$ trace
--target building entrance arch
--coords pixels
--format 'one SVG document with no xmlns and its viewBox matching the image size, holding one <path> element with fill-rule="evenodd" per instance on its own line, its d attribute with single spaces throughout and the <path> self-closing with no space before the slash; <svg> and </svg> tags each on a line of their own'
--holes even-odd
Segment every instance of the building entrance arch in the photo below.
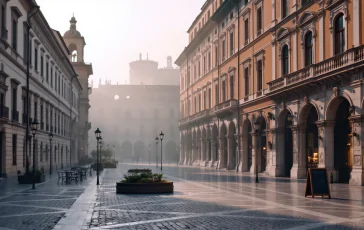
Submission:
<svg viewBox="0 0 364 230">
<path fill-rule="evenodd" d="M 289 110 L 285 109 L 280 114 L 278 122 L 279 142 L 278 149 L 278 154 L 277 158 L 278 166 L 280 170 L 279 176 L 288 177 L 292 176 L 291 175 L 291 171 L 293 164 L 293 146 L 292 123 L 292 115 Z"/>
</svg>

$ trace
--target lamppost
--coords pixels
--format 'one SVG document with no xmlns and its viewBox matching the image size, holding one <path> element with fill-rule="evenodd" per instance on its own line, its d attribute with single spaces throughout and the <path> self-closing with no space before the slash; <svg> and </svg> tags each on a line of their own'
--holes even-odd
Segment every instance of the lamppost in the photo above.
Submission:
<svg viewBox="0 0 364 230">
<path fill-rule="evenodd" d="M 162 154 L 163 144 L 162 143 L 164 136 L 163 132 L 161 130 L 161 133 L 159 135 L 161 142 L 161 171 L 162 169 L 162 162 L 163 156 L 162 158 L 163 155 Z"/>
<path fill-rule="evenodd" d="M 49 172 L 50 171 L 49 173 L 51 176 L 52 172 L 52 153 L 51 155 L 52 151 L 52 144 L 53 134 L 51 131 L 49 134 L 50 148 L 49 156 L 50 158 L 50 168 Z"/>
<path fill-rule="evenodd" d="M 35 189 L 35 165 L 36 157 L 35 158 L 36 143 L 35 136 L 37 132 L 37 130 L 39 123 L 38 123 L 36 118 L 34 118 L 33 122 L 31 124 L 31 129 L 33 137 L 33 180 L 32 189 Z"/>
<path fill-rule="evenodd" d="M 156 168 L 158 168 L 158 147 L 159 139 L 157 135 L 155 139 L 156 143 Z"/>
<path fill-rule="evenodd" d="M 149 143 L 148 146 L 148 154 L 149 166 L 150 164 L 150 158 L 151 148 Z"/>
<path fill-rule="evenodd" d="M 99 141 L 101 138 L 101 133 L 102 133 L 99 129 L 98 127 L 95 131 L 95 135 L 97 142 L 97 147 L 96 162 L 97 178 L 97 183 L 95 184 L 99 185 Z"/>
<path fill-rule="evenodd" d="M 257 146 L 258 140 L 255 140 L 256 147 L 255 150 L 255 169 L 256 173 L 255 182 L 258 183 L 259 183 L 258 174 L 258 160 L 257 156 L 258 152 L 258 147 L 260 146 Z M 254 124 L 255 134 L 256 132 L 256 138 L 259 138 L 260 137 L 259 133 L 260 135 L 260 124 L 257 120 Z"/>
</svg>

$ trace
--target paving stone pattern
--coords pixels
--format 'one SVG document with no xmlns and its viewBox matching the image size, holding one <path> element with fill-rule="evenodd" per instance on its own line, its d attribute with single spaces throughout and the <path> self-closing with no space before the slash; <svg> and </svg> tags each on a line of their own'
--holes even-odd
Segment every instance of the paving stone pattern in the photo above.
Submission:
<svg viewBox="0 0 364 230">
<path fill-rule="evenodd" d="M 305 184 L 301 181 L 271 180 L 263 177 L 260 184 L 256 185 L 253 178 L 249 175 L 241 175 L 231 172 L 217 172 L 213 170 L 185 167 L 165 167 L 163 172 L 168 179 L 174 181 L 175 191 L 173 195 L 115 195 L 115 183 L 122 179 L 122 173 L 132 166 L 123 165 L 116 169 L 110 169 L 105 172 L 93 207 L 92 214 L 83 229 L 154 229 L 204 229 L 208 230 L 235 229 L 364 229 L 364 213 L 362 196 L 364 195 L 363 188 L 351 188 L 344 185 L 336 185 L 332 188 L 334 196 L 343 198 L 337 199 L 305 198 L 302 190 Z M 142 168 L 147 166 L 136 166 Z"/>
<path fill-rule="evenodd" d="M 31 189 L 31 185 L 19 185 L 21 186 L 12 185 L 6 188 L 4 187 L 0 188 L 1 193 L 0 202 L 0 229 L 19 230 L 44 230 L 52 229 L 82 193 L 92 180 L 90 176 L 86 181 L 65 185 L 57 182 L 56 174 L 52 176 L 54 177 L 46 182 L 46 183 L 38 185 L 35 190 Z"/>
</svg>

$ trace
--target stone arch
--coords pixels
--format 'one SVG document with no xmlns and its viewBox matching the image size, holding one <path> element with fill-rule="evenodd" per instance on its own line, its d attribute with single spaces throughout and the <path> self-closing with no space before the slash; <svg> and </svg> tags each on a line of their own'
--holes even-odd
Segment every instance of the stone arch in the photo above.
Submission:
<svg viewBox="0 0 364 230">
<path fill-rule="evenodd" d="M 250 121 L 247 117 L 242 123 L 242 137 L 243 141 L 242 146 L 243 153 L 241 158 L 242 160 L 242 171 L 247 172 L 249 172 L 251 168 L 252 164 L 252 149 L 253 145 L 252 140 L 252 134 L 251 136 L 253 126 L 251 120 Z"/>
<path fill-rule="evenodd" d="M 304 12 L 300 18 L 298 20 L 298 25 L 300 26 L 305 23 L 308 22 L 308 21 L 313 19 L 315 15 L 314 14 L 313 12 L 307 11 L 305 12 Z"/>
<path fill-rule="evenodd" d="M 293 121 L 288 119 L 290 115 L 293 120 L 293 115 L 292 111 L 288 107 L 280 112 L 278 119 L 277 141 L 276 150 L 276 172 L 277 176 L 291 177 L 291 171 L 293 164 L 293 140 L 292 127 Z"/>
<path fill-rule="evenodd" d="M 170 140 L 170 141 L 167 142 L 164 148 L 163 157 L 169 164 L 171 162 L 169 161 L 176 162 L 178 158 L 178 150 L 176 142 Z"/>
<path fill-rule="evenodd" d="M 313 102 L 312 101 L 303 105 L 298 115 L 298 119 L 297 119 L 299 124 L 301 125 L 301 124 L 305 123 L 306 120 L 309 112 L 310 112 L 311 108 L 314 107 L 317 115 L 318 120 L 322 119 L 321 118 L 319 111 L 320 111 L 318 106 Z"/>
<path fill-rule="evenodd" d="M 228 154 L 227 165 L 227 169 L 235 169 L 236 165 L 237 167 L 237 161 L 236 163 L 237 158 L 236 139 L 236 127 L 234 122 L 232 120 L 229 124 L 228 133 Z"/>
<path fill-rule="evenodd" d="M 218 136 L 219 134 L 218 129 L 216 123 L 214 123 L 211 127 L 211 143 L 212 141 L 211 148 L 211 157 L 212 161 L 216 162 L 217 161 L 219 156 L 218 155 L 218 150 L 219 148 L 218 143 L 219 145 Z"/>
<path fill-rule="evenodd" d="M 220 151 L 219 168 L 226 168 L 227 164 L 228 157 L 227 134 L 227 128 L 225 123 L 223 122 L 220 127 L 219 138 L 220 146 L 219 144 Z"/>
<path fill-rule="evenodd" d="M 287 28 L 283 28 L 283 27 L 279 29 L 278 28 L 277 35 L 277 39 L 281 39 L 285 36 L 289 34 L 289 30 Z"/>
<path fill-rule="evenodd" d="M 350 107 L 354 106 L 352 100 L 350 96 L 344 92 L 343 91 L 342 95 L 338 96 L 338 93 L 334 94 L 330 99 L 328 103 L 328 104 L 325 115 L 325 120 L 335 120 L 336 116 L 336 114 L 335 112 L 342 102 L 345 100 L 348 102 Z M 337 90 L 339 90 L 338 88 Z"/>
<path fill-rule="evenodd" d="M 124 158 L 130 158 L 128 159 L 132 158 L 133 154 L 133 146 L 131 142 L 127 140 L 128 141 L 124 141 L 121 145 L 121 157 Z"/>
<path fill-rule="evenodd" d="M 146 154 L 146 144 L 143 142 L 139 140 L 140 141 L 135 142 L 134 144 L 133 155 L 134 159 L 136 159 L 138 161 L 143 159 L 147 159 L 145 158 Z"/>
<path fill-rule="evenodd" d="M 77 45 L 73 43 L 71 43 L 68 45 L 68 49 L 71 54 L 70 61 L 73 62 L 77 62 L 78 60 L 78 52 Z"/>
<path fill-rule="evenodd" d="M 258 130 L 258 132 L 259 136 L 256 137 L 255 144 L 255 149 L 253 149 L 257 152 L 255 154 L 257 162 L 256 163 L 258 167 L 257 168 L 258 172 L 262 172 L 266 171 L 267 163 L 267 148 L 266 150 L 267 142 L 267 138 L 266 133 L 268 124 L 267 123 L 267 119 L 262 115 L 261 115 L 256 118 L 256 123 L 260 123 L 260 130 Z"/>
</svg>

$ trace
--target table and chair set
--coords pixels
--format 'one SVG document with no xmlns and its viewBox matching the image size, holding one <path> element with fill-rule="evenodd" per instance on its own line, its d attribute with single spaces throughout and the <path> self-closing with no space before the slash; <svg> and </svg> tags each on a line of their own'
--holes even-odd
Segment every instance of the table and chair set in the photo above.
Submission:
<svg viewBox="0 0 364 230">
<path fill-rule="evenodd" d="M 78 181 L 82 182 L 83 180 L 87 180 L 87 174 L 89 174 L 89 176 L 92 176 L 92 171 L 91 167 L 73 167 L 73 168 L 66 170 L 58 171 L 58 182 L 69 184 L 73 181 L 77 183 Z"/>
</svg>

